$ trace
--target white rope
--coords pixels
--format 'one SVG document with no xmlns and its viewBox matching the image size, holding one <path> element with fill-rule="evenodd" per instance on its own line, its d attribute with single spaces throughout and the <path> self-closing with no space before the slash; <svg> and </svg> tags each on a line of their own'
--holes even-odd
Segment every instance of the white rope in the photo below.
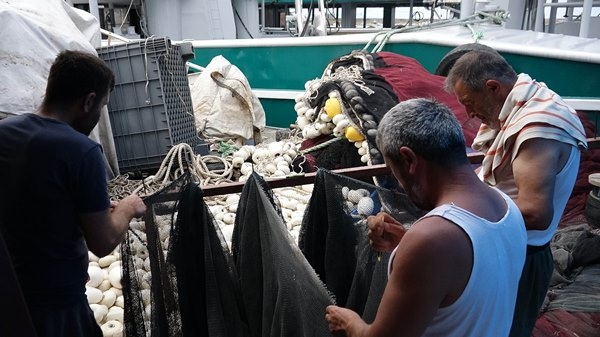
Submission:
<svg viewBox="0 0 600 337">
<path fill-rule="evenodd" d="M 300 151 L 300 154 L 304 155 L 304 154 L 318 150 L 326 147 L 333 143 L 341 140 L 345 138 L 343 137 L 336 137 L 314 146 Z"/>
<path fill-rule="evenodd" d="M 136 193 L 143 189 L 148 189 L 155 191 L 167 185 L 187 172 L 188 172 L 203 185 L 208 185 L 216 183 L 231 182 L 233 174 L 233 167 L 231 163 L 231 157 L 223 158 L 213 155 L 208 155 L 204 156 L 196 155 L 190 145 L 186 143 L 182 143 L 174 146 L 170 149 L 158 170 L 157 173 L 146 178 L 141 182 L 133 192 Z M 225 169 L 219 170 L 210 170 L 207 164 L 211 163 L 221 163 Z"/>
<path fill-rule="evenodd" d="M 279 188 L 272 191 L 279 196 L 283 196 L 290 199 L 294 199 L 304 204 L 308 204 L 308 203 L 313 192 L 309 192 L 294 186 L 289 187 Z"/>
</svg>

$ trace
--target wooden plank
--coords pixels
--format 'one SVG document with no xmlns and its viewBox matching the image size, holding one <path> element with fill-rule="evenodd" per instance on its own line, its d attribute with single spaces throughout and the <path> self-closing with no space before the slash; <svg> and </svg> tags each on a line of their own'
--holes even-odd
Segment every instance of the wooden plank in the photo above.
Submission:
<svg viewBox="0 0 600 337">
<path fill-rule="evenodd" d="M 356 167 L 334 170 L 332 172 L 354 178 L 366 177 L 391 174 L 389 168 L 384 164 Z M 288 176 L 277 178 L 266 178 L 265 180 L 271 188 L 276 188 L 296 186 L 307 184 L 313 184 L 316 172 L 302 174 L 293 174 Z M 238 182 L 232 183 L 225 183 L 213 185 L 200 185 L 203 191 L 205 196 L 214 196 L 235 193 L 239 193 L 243 190 L 244 183 Z M 467 154 L 470 163 L 475 164 L 480 164 L 483 159 L 483 153 L 477 152 Z M 596 149 L 600 148 L 600 137 L 588 138 L 588 143 L 589 149 Z M 164 197 L 163 201 L 171 200 L 175 200 L 176 195 Z"/>
</svg>

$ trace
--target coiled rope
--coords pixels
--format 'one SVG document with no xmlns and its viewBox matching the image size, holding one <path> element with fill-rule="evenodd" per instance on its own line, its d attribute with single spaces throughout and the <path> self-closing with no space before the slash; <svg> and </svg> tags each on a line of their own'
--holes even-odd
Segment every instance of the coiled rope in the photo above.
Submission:
<svg viewBox="0 0 600 337">
<path fill-rule="evenodd" d="M 233 167 L 231 161 L 232 157 L 228 156 L 223 158 L 216 155 L 206 155 L 204 156 L 196 155 L 190 145 L 186 143 L 182 143 L 174 146 L 170 149 L 158 170 L 156 174 L 149 176 L 142 180 L 130 180 L 128 175 L 122 175 L 117 177 L 109 182 L 109 192 L 112 200 L 119 200 L 130 194 L 138 194 L 141 192 L 147 195 L 152 194 L 184 174 L 188 172 L 202 185 L 218 184 L 224 182 L 232 182 L 233 172 Z M 216 170 L 211 170 L 207 165 L 216 163 L 224 167 Z"/>
</svg>

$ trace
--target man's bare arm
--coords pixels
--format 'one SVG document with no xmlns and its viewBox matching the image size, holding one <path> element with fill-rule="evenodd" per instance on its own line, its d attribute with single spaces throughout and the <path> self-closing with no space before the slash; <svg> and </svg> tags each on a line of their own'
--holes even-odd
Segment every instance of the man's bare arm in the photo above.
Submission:
<svg viewBox="0 0 600 337">
<path fill-rule="evenodd" d="M 123 241 L 126 232 L 130 221 L 134 218 L 142 216 L 146 212 L 146 207 L 141 198 L 135 195 L 130 195 L 114 206 L 106 210 L 99 212 L 80 214 L 83 233 L 89 250 L 97 256 L 102 257 L 107 255 L 114 250 L 117 245 Z"/>
<path fill-rule="evenodd" d="M 515 201 L 523 216 L 528 230 L 544 230 L 548 228 L 552 220 L 554 210 L 553 199 L 556 176 L 560 171 L 570 152 L 571 145 L 557 141 L 548 139 L 535 138 L 526 141 L 521 145 L 518 155 L 514 160 L 512 166 L 515 183 L 518 190 L 518 197 Z"/>
<path fill-rule="evenodd" d="M 392 263 L 393 268 L 374 322 L 369 326 L 355 313 L 348 309 L 332 306 L 328 307 L 326 316 L 331 330 L 343 329 L 348 337 L 363 336 L 420 336 L 429 324 L 440 306 L 449 305 L 459 296 L 468 280 L 472 265 L 472 257 L 470 241 L 464 232 L 457 226 L 439 218 L 435 217 L 422 220 L 407 231 L 403 238 Z M 469 259 L 470 255 L 471 264 L 465 264 Z"/>
</svg>

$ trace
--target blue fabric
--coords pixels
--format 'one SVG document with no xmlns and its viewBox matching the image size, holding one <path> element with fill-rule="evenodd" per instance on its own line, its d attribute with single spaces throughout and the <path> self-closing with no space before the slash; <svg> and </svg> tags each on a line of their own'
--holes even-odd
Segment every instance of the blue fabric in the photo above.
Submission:
<svg viewBox="0 0 600 337">
<path fill-rule="evenodd" d="M 70 302 L 84 296 L 87 277 L 88 251 L 80 226 L 80 214 L 105 210 L 109 207 L 106 174 L 100 145 L 62 122 L 32 114 L 6 118 L 0 122 L 0 175 L 4 181 L 0 193 L 0 226 L 13 261 L 13 265 L 27 301 L 30 305 L 39 302 Z"/>
<path fill-rule="evenodd" d="M 93 313 L 88 304 L 86 298 L 82 298 L 71 303 L 65 304 L 46 303 L 38 305 L 31 309 L 31 314 L 37 333 L 37 337 L 103 337 L 102 331 L 96 322 Z"/>
</svg>

